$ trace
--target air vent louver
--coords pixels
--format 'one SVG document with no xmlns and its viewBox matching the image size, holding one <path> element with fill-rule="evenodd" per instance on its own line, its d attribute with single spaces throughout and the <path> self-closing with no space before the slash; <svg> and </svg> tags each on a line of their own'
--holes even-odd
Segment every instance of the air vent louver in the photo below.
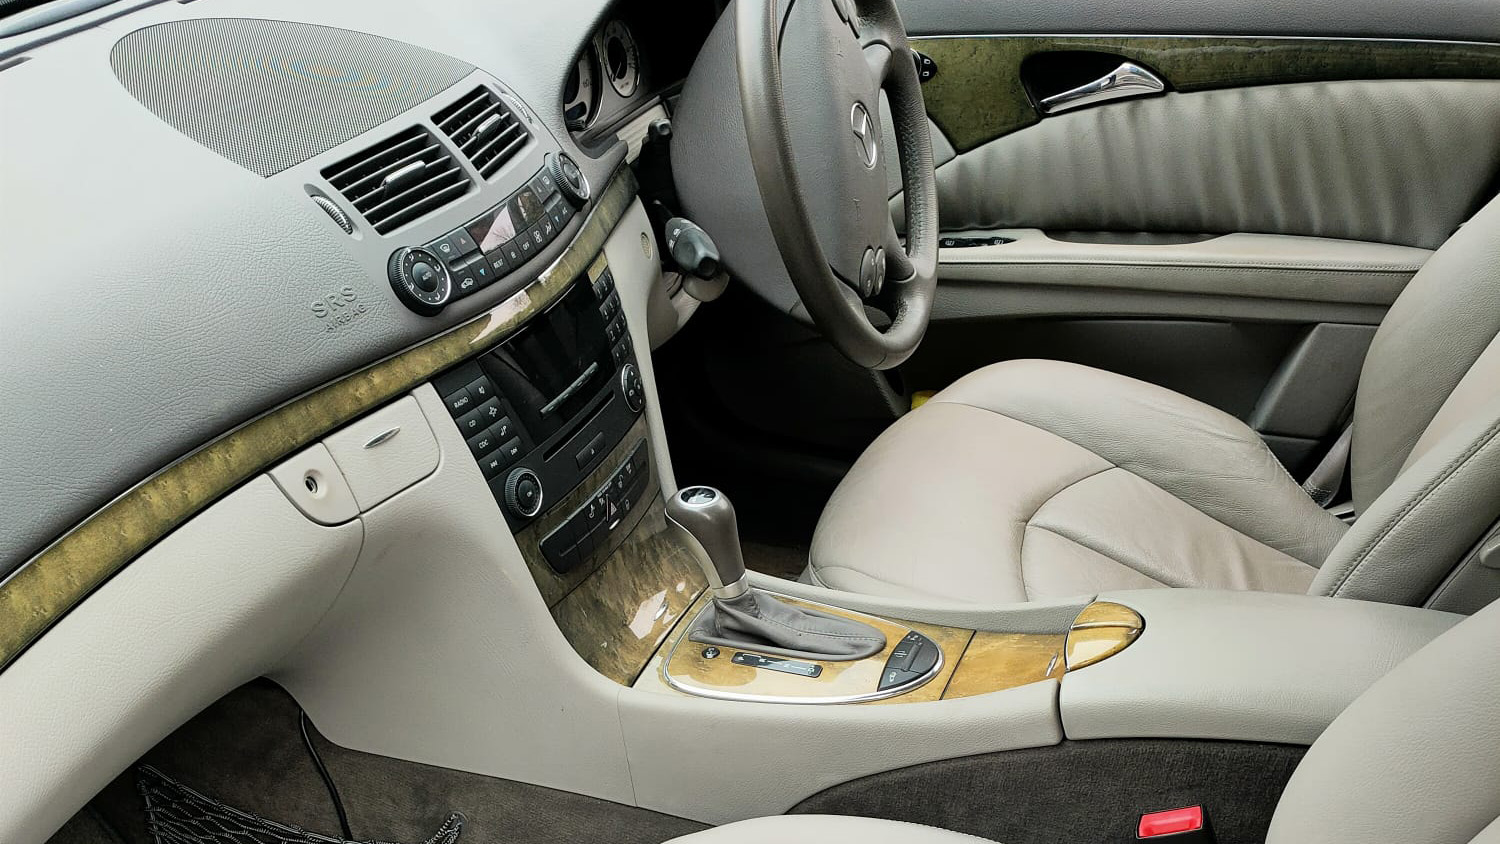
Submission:
<svg viewBox="0 0 1500 844">
<path fill-rule="evenodd" d="M 437 139 L 422 127 L 414 127 L 324 170 L 322 174 L 378 232 L 384 234 L 440 208 L 468 192 L 472 185 L 470 178 Z"/>
<path fill-rule="evenodd" d="M 495 173 L 525 146 L 530 136 L 520 121 L 492 90 L 485 86 L 481 86 L 434 116 L 434 122 L 459 148 L 486 180 Z"/>
</svg>

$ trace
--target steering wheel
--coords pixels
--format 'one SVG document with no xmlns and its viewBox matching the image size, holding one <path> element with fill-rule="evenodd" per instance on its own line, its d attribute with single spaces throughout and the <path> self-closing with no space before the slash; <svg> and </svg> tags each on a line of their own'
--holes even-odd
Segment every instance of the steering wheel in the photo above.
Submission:
<svg viewBox="0 0 1500 844">
<path fill-rule="evenodd" d="M 735 21 L 739 92 L 754 176 L 777 249 L 799 296 L 818 329 L 850 360 L 867 368 L 888 369 L 905 361 L 920 343 L 928 324 L 936 282 L 938 224 L 935 176 L 927 116 L 905 29 L 893 0 L 736 0 Z M 907 229 L 904 246 L 888 212 L 887 154 L 879 125 L 881 91 L 889 100 L 904 192 Z M 870 317 L 866 305 L 890 317 L 882 329 Z"/>
</svg>

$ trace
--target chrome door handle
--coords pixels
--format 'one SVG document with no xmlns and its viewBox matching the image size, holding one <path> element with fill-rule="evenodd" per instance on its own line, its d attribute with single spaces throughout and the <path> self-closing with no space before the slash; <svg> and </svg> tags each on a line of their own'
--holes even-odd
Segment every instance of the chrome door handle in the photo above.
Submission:
<svg viewBox="0 0 1500 844">
<path fill-rule="evenodd" d="M 1073 89 L 1042 99 L 1039 104 L 1043 114 L 1053 114 L 1113 100 L 1150 95 L 1165 92 L 1166 86 L 1162 79 L 1150 71 L 1131 62 L 1124 62 L 1112 72 L 1098 79 Z"/>
</svg>

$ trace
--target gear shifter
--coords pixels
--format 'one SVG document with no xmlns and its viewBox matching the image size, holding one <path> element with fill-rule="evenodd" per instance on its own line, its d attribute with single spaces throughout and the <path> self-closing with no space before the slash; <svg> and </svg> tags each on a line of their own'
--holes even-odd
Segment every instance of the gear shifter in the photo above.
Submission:
<svg viewBox="0 0 1500 844">
<path fill-rule="evenodd" d="M 818 660 L 858 660 L 881 652 L 887 643 L 882 631 L 855 620 L 789 604 L 749 585 L 740 544 L 735 511 L 727 496 L 712 487 L 696 486 L 682 489 L 667 501 L 667 517 L 685 540 L 705 572 L 714 598 L 713 605 L 702 613 L 688 635 L 695 642 L 734 648 L 750 648 L 779 655 Z"/>
</svg>

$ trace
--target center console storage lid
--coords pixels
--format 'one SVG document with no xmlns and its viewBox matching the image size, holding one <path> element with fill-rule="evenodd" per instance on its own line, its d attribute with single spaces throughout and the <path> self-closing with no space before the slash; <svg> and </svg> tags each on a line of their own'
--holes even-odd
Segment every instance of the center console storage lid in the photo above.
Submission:
<svg viewBox="0 0 1500 844">
<path fill-rule="evenodd" d="M 1098 597 L 1132 608 L 1144 617 L 1144 631 L 1130 647 L 1102 662 L 1067 674 L 1060 696 L 1061 719 L 1068 739 L 1163 737 L 1311 744 L 1344 708 L 1395 665 L 1461 620 L 1462 616 L 1425 609 L 1295 594 L 1174 589 L 1109 592 Z"/>
</svg>

